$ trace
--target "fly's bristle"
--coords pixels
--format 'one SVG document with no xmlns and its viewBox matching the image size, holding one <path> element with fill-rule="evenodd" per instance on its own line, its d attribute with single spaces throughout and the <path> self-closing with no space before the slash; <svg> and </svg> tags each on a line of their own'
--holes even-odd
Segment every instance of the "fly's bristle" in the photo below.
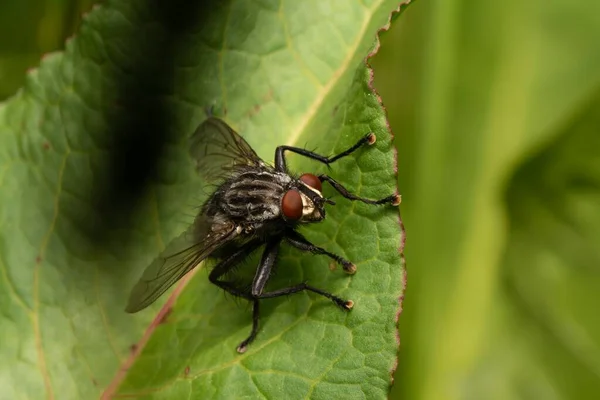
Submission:
<svg viewBox="0 0 600 400">
<path fill-rule="evenodd" d="M 370 133 L 367 135 L 367 139 L 370 146 L 371 145 L 375 144 L 376 140 L 376 137 L 374 133 Z"/>
<path fill-rule="evenodd" d="M 394 206 L 399 206 L 401 203 L 401 195 L 397 194 L 396 193 L 394 200 L 392 200 L 391 204 Z"/>
</svg>

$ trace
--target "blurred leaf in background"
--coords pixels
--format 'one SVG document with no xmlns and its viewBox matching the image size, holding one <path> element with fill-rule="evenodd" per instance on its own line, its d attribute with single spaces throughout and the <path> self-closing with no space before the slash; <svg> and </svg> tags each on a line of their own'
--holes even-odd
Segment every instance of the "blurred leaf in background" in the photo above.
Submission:
<svg viewBox="0 0 600 400">
<path fill-rule="evenodd" d="M 81 19 L 81 15 L 84 11 L 89 10 L 94 2 L 93 0 L 1 0 L 0 5 L 0 100 L 12 95 L 23 85 L 25 78 L 25 69 L 37 67 L 41 56 L 46 53 L 63 48 L 65 39 L 74 33 Z"/>
<path fill-rule="evenodd" d="M 407 231 L 408 289 L 400 322 L 402 343 L 393 399 L 573 399 L 596 398 L 600 392 L 600 223 L 600 45 L 600 3 L 585 1 L 455 1 L 422 1 L 408 11 L 383 40 L 382 51 L 375 63 L 376 83 L 386 104 L 399 152 L 399 183 L 403 198 L 403 215 Z"/>
</svg>

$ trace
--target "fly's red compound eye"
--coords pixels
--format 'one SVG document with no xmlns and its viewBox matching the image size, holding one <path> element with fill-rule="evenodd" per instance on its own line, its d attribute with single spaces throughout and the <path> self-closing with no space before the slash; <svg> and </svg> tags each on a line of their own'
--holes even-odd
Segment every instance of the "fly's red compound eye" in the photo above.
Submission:
<svg viewBox="0 0 600 400">
<path fill-rule="evenodd" d="M 303 206 L 302 199 L 300 193 L 296 190 L 289 190 L 284 194 L 282 201 L 282 211 L 285 217 L 291 220 L 297 220 L 301 218 L 303 213 Z"/>
<path fill-rule="evenodd" d="M 317 191 L 321 192 L 322 188 L 322 184 L 318 177 L 314 174 L 306 173 L 307 174 L 303 174 L 300 178 L 301 181 L 312 188 L 317 190 Z"/>
</svg>

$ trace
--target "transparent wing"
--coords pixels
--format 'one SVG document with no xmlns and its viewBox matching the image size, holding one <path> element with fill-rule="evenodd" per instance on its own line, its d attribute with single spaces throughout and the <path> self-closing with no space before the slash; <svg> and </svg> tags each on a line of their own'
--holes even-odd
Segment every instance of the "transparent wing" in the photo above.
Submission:
<svg viewBox="0 0 600 400">
<path fill-rule="evenodd" d="M 190 154 L 196 161 L 198 171 L 209 181 L 214 181 L 222 178 L 233 170 L 241 167 L 265 165 L 264 163 L 246 141 L 222 120 L 214 117 L 210 117 L 202 122 L 190 138 Z"/>
<path fill-rule="evenodd" d="M 237 235 L 234 223 L 215 223 L 207 220 L 205 216 L 199 216 L 191 227 L 172 241 L 162 252 L 146 269 L 140 279 L 132 289 L 127 306 L 125 310 L 130 313 L 134 313 L 143 309 L 151 304 L 175 283 L 207 257 L 217 248 Z"/>
</svg>

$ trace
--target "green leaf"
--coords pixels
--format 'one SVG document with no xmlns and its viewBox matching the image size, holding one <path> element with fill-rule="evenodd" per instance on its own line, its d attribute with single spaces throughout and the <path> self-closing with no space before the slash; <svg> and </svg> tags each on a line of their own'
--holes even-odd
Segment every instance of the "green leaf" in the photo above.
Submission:
<svg viewBox="0 0 600 400">
<path fill-rule="evenodd" d="M 276 146 L 283 143 L 314 148 L 327 155 L 346 148 L 370 130 L 376 134 L 378 143 L 332 165 L 331 175 L 362 196 L 377 198 L 396 192 L 396 160 L 383 108 L 371 85 L 372 73 L 364 61 L 380 29 L 397 7 L 396 1 L 316 2 L 224 1 L 208 11 L 191 7 L 186 19 L 143 1 L 110 1 L 87 14 L 78 34 L 67 43 L 65 52 L 46 56 L 38 70 L 30 72 L 24 89 L 0 107 L 0 307 L 2 313 L 0 354 L 9 368 L 3 372 L 8 398 L 90 398 L 105 393 L 175 398 L 189 396 L 208 398 L 257 397 L 282 398 L 385 398 L 389 390 L 398 348 L 396 325 L 403 289 L 402 232 L 397 208 L 353 204 L 338 197 L 325 222 L 303 230 L 309 239 L 354 261 L 360 270 L 352 277 L 328 269 L 328 260 L 286 249 L 281 256 L 279 273 L 272 284 L 281 286 L 307 279 L 316 286 L 355 300 L 355 310 L 345 314 L 323 298 L 304 293 L 264 303 L 260 335 L 243 356 L 236 353 L 235 347 L 249 332 L 252 314 L 242 301 L 239 305 L 207 282 L 207 271 L 200 267 L 186 285 L 177 287 L 165 308 L 158 304 L 132 316 L 123 311 L 131 287 L 160 248 L 189 224 L 199 200 L 206 194 L 189 161 L 184 140 L 205 117 L 205 108 L 212 105 L 269 162 Z M 133 215 L 107 222 L 98 199 L 109 176 L 110 156 L 129 140 L 139 140 L 139 149 L 147 149 L 143 127 L 119 131 L 125 136 L 113 137 L 116 124 L 136 109 L 168 111 L 167 143 L 146 195 L 136 201 Z M 295 171 L 324 172 L 323 166 L 291 155 L 290 164 Z M 145 94 L 139 105 L 122 101 L 129 92 Z M 96 233 L 110 227 L 104 237 Z"/>
<path fill-rule="evenodd" d="M 405 195 L 402 212 L 411 245 L 407 247 L 410 288 L 401 321 L 402 362 L 391 397 L 417 399 L 567 399 L 596 398 L 600 385 L 599 372 L 598 287 L 598 123 L 597 114 L 600 83 L 600 55 L 596 39 L 600 34 L 600 3 L 584 1 L 458 1 L 421 2 L 407 12 L 384 42 L 376 67 L 376 83 L 389 109 L 391 126 L 398 134 L 399 164 L 399 186 Z"/>
<path fill-rule="evenodd" d="M 512 329 L 520 333 L 516 346 L 527 348 L 532 360 L 526 369 L 511 358 L 509 371 L 513 380 L 529 375 L 535 389 L 518 387 L 515 393 L 526 399 L 533 390 L 539 393 L 558 393 L 564 398 L 585 398 L 600 392 L 600 321 L 596 307 L 600 302 L 600 276 L 597 271 L 600 264 L 600 168 L 600 137 L 597 132 L 600 125 L 600 85 L 591 99 L 583 103 L 580 111 L 564 127 L 557 139 L 521 166 L 511 181 L 507 195 L 507 200 L 511 226 L 505 259 L 506 270 L 503 282 L 505 298 L 508 302 L 507 319 Z M 549 356 L 548 348 L 554 349 Z"/>
</svg>

